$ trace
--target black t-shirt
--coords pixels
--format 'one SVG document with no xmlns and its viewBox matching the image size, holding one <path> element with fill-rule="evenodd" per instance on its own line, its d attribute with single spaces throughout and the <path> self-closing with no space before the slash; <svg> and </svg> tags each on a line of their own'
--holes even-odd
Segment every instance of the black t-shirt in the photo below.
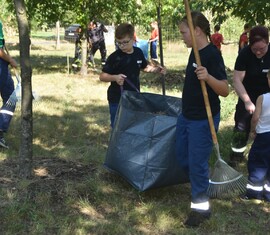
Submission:
<svg viewBox="0 0 270 235">
<path fill-rule="evenodd" d="M 199 120 L 206 119 L 207 115 L 200 81 L 199 81 L 195 72 L 194 71 L 195 69 L 192 63 L 196 63 L 194 53 L 192 49 L 186 70 L 186 75 L 185 80 L 182 97 L 182 112 L 185 117 L 194 120 Z M 203 66 L 207 68 L 209 74 L 219 80 L 226 80 L 227 76 L 225 71 L 225 67 L 223 59 L 217 47 L 211 43 L 199 51 L 201 62 Z M 220 101 L 218 95 L 206 84 L 207 90 L 212 113 L 213 116 L 220 112 Z"/>
<path fill-rule="evenodd" d="M 236 60 L 234 69 L 238 71 L 245 71 L 245 76 L 243 80 L 243 84 L 250 98 L 255 105 L 256 101 L 256 100 L 258 96 L 265 93 L 270 92 L 270 90 L 267 79 L 267 72 L 270 68 L 270 48 L 268 45 L 268 50 L 266 54 L 263 58 L 258 59 L 255 55 L 251 50 L 250 46 L 244 48 L 239 54 Z"/>
<path fill-rule="evenodd" d="M 133 53 L 129 54 L 123 52 L 119 49 L 112 53 L 108 58 L 105 65 L 102 70 L 103 72 L 114 75 L 121 74 L 126 75 L 128 80 L 140 91 L 140 82 L 139 80 L 140 70 L 145 68 L 147 66 L 147 62 L 140 48 L 134 47 L 132 48 L 134 49 Z M 121 95 L 121 90 L 119 85 L 115 82 L 111 82 L 107 92 L 107 98 L 110 103 L 119 103 Z M 123 86 L 124 90 L 129 90 L 133 91 L 135 90 L 129 83 L 125 81 Z"/>
</svg>

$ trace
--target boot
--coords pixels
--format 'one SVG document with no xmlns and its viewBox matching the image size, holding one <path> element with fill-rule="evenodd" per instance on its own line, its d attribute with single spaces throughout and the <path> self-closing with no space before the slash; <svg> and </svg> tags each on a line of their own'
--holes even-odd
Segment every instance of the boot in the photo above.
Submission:
<svg viewBox="0 0 270 235">
<path fill-rule="evenodd" d="M 228 163 L 231 167 L 235 167 L 239 165 L 238 164 L 243 162 L 245 158 L 244 155 L 244 154 L 242 151 L 241 153 L 235 152 L 231 152 L 230 157 L 230 159 Z"/>
</svg>

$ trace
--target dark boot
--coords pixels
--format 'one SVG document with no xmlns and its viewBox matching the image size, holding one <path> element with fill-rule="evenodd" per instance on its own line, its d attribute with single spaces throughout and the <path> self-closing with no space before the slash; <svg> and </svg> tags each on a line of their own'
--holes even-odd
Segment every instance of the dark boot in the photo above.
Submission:
<svg viewBox="0 0 270 235">
<path fill-rule="evenodd" d="M 202 211 L 198 211 L 192 210 L 184 224 L 188 227 L 197 227 L 202 223 L 207 220 L 210 219 L 211 214 L 210 210 L 204 211 L 200 212 Z"/>
<path fill-rule="evenodd" d="M 230 157 L 230 159 L 228 163 L 231 167 L 236 167 L 238 164 L 243 162 L 245 158 L 244 155 L 244 153 L 231 152 Z"/>
</svg>

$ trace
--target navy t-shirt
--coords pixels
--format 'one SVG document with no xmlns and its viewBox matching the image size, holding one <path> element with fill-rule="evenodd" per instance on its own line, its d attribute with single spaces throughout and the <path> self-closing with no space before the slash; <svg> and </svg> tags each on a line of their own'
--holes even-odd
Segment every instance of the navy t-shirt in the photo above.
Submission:
<svg viewBox="0 0 270 235">
<path fill-rule="evenodd" d="M 243 80 L 243 84 L 250 98 L 255 105 L 258 96 L 265 93 L 270 92 L 270 88 L 269 88 L 267 76 L 267 72 L 270 68 L 270 46 L 268 46 L 268 51 L 264 57 L 260 59 L 256 57 L 254 53 L 252 53 L 250 46 L 243 48 L 239 54 L 236 60 L 234 69 L 238 71 L 245 71 L 245 76 Z"/>
<path fill-rule="evenodd" d="M 122 74 L 126 75 L 128 80 L 140 91 L 140 82 L 139 80 L 140 70 L 145 68 L 147 66 L 147 62 L 145 58 L 141 49 L 133 46 L 133 53 L 129 54 L 123 52 L 119 49 L 112 53 L 108 58 L 105 65 L 102 70 L 104 72 L 113 75 Z M 113 81 L 110 85 L 107 92 L 107 98 L 110 103 L 119 103 L 121 95 L 121 91 L 120 87 L 117 83 Z M 124 90 L 129 90 L 133 91 L 135 90 L 129 83 L 125 81 L 123 86 Z"/>
<path fill-rule="evenodd" d="M 207 119 L 207 114 L 204 101 L 200 80 L 198 80 L 193 63 L 196 63 L 194 53 L 192 49 L 186 70 L 186 74 L 182 97 L 182 114 L 187 118 L 193 120 L 198 120 Z M 199 51 L 202 66 L 206 67 L 209 74 L 219 80 L 226 80 L 227 78 L 224 62 L 220 52 L 217 48 L 211 43 Z M 220 112 L 220 101 L 218 96 L 205 82 L 207 90 L 212 113 L 213 116 Z"/>
</svg>

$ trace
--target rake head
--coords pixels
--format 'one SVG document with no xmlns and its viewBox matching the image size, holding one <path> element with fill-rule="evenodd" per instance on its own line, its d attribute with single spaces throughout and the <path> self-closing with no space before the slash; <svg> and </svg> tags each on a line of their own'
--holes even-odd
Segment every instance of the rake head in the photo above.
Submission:
<svg viewBox="0 0 270 235">
<path fill-rule="evenodd" d="M 227 164 L 226 162 L 219 158 L 215 164 L 213 172 L 209 181 L 208 193 L 209 197 L 214 198 L 224 198 L 233 197 L 237 195 L 239 195 L 245 192 L 246 190 L 246 185 L 248 182 L 247 178 L 245 177 Z"/>
<path fill-rule="evenodd" d="M 14 90 L 10 96 L 8 100 L 5 105 L 7 106 L 5 107 L 11 107 L 16 106 L 17 101 L 18 101 L 15 90 Z"/>
</svg>

